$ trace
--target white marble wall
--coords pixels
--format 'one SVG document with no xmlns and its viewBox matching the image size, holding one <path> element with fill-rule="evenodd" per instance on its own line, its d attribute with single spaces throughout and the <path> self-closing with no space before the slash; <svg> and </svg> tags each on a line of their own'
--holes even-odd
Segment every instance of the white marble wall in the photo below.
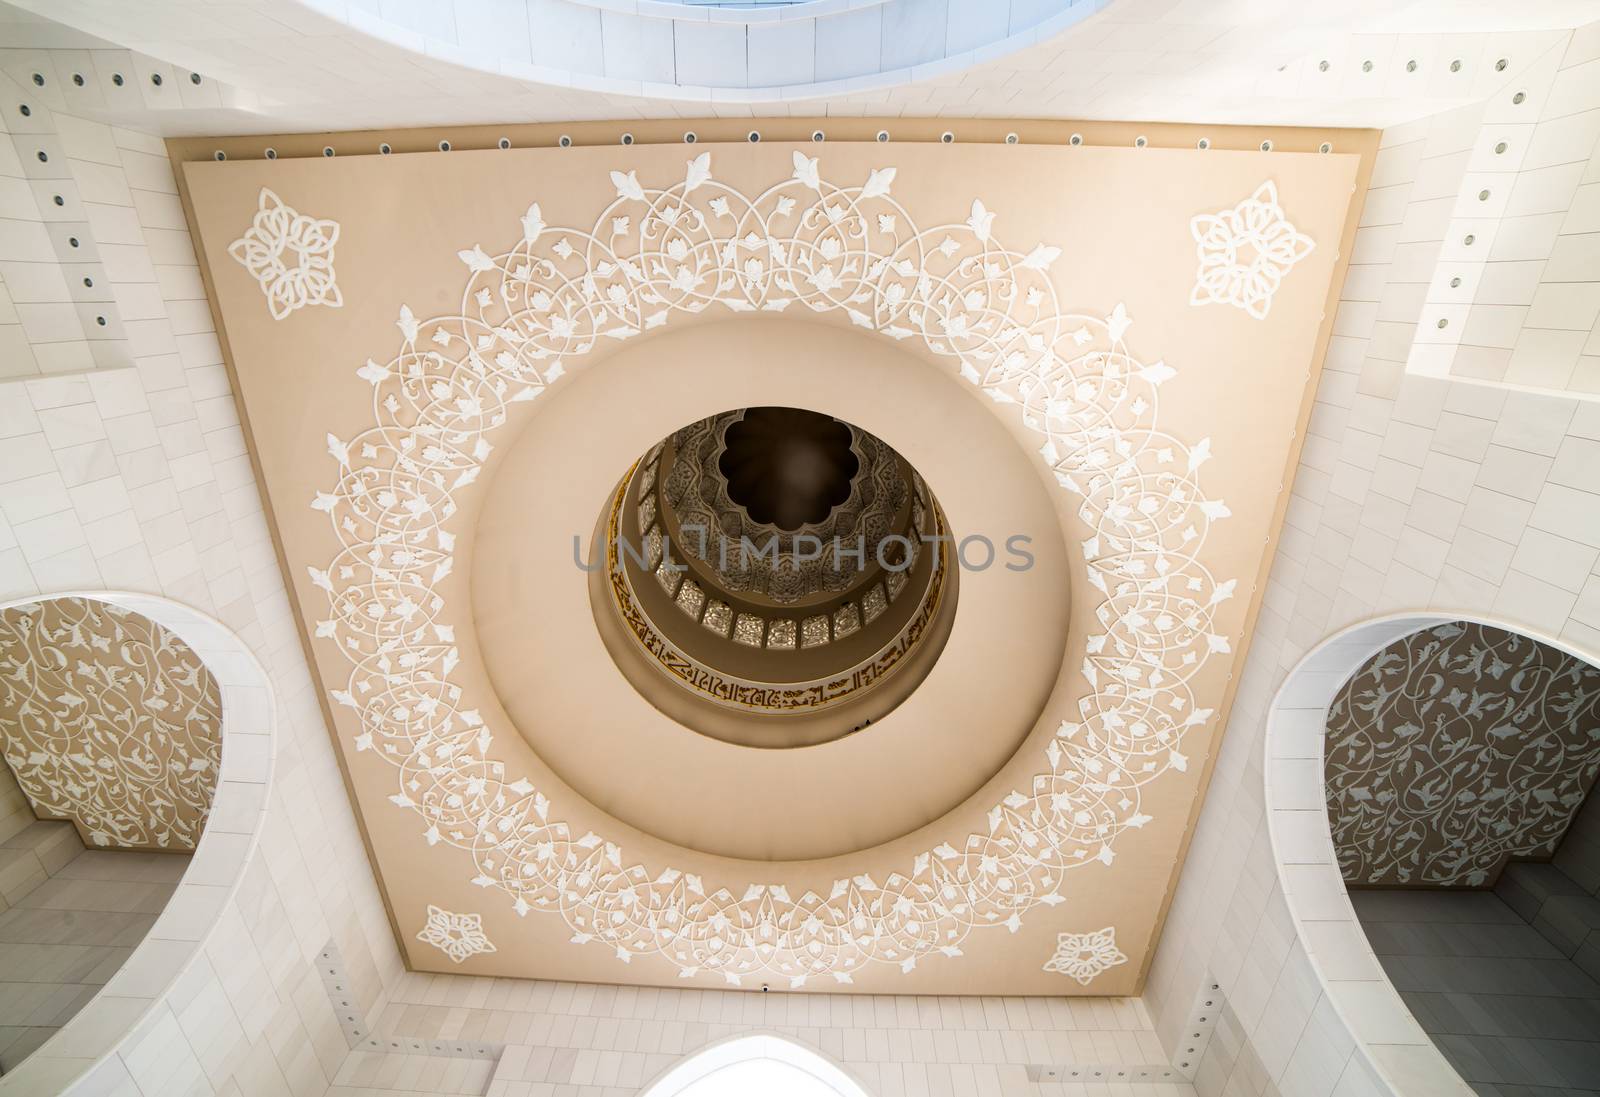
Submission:
<svg viewBox="0 0 1600 1097">
<path fill-rule="evenodd" d="M 0 844 L 0 865 L 11 855 L 38 850 L 43 873 L 5 896 L 10 906 L 0 910 L 0 1073 L 9 1072 L 73 1018 L 120 970 L 157 920 L 191 861 L 191 855 L 119 851 L 85 850 L 68 822 L 38 822 Z"/>
<path fill-rule="evenodd" d="M 1594 24 L 1545 52 L 1525 76 L 1501 89 L 1485 103 L 1482 124 L 1462 159 L 1459 183 L 1438 198 L 1452 207 L 1444 251 L 1427 290 L 1408 364 L 1412 371 L 1435 376 L 1502 382 L 1531 390 L 1569 392 L 1600 400 L 1600 24 Z M 1440 172 L 1440 183 L 1455 176 L 1455 164 Z M 1392 187 L 1386 196 L 1398 202 L 1404 192 Z"/>
<path fill-rule="evenodd" d="M 1219 980 L 1229 1007 L 1195 1084 L 1200 1094 L 1280 1093 L 1287 1097 L 1358 1097 L 1382 1091 L 1322 988 L 1291 919 L 1267 832 L 1263 787 L 1263 721 L 1273 694 L 1305 652 L 1335 631 L 1377 615 L 1414 610 L 1472 612 L 1561 639 L 1580 651 L 1600 654 L 1600 404 L 1409 374 L 1404 370 L 1425 289 L 1450 255 L 1447 237 L 1456 194 L 1479 134 L 1483 112 L 1471 108 L 1385 131 L 1275 563 L 1218 762 L 1145 996 L 1165 1040 L 1177 1037 L 1195 989 L 1209 976 Z M 1593 29 L 1582 40 L 1595 49 Z"/>
<path fill-rule="evenodd" d="M 398 964 L 294 629 L 163 145 L 147 135 L 57 116 L 52 134 L 10 132 L 0 142 L 0 189 L 27 178 L 19 152 L 48 136 L 68 172 L 49 185 L 78 184 L 77 199 L 104 207 L 104 223 L 119 226 L 114 253 L 99 245 L 113 299 L 120 305 L 131 367 L 45 377 L 1 364 L 0 429 L 0 600 L 72 588 L 132 590 L 161 594 L 219 618 L 248 644 L 273 677 L 278 713 L 276 764 L 265 830 L 242 885 L 216 914 L 208 944 L 141 1028 L 86 1084 L 96 1094 L 322 1093 L 350 1050 L 314 962 L 330 939 L 374 969 L 374 949 L 393 972 Z M 5 88 L 0 124 L 9 131 L 21 88 Z M 0 249 L 0 261 L 50 263 L 50 255 Z M 0 220 L 0 240 L 27 238 L 9 216 Z M 39 1083 L 57 1091 L 67 1077 L 54 1075 Z"/>
<path fill-rule="evenodd" d="M 262 133 L 503 122 L 646 118 L 867 116 L 1136 119 L 1252 125 L 1387 126 L 1480 100 L 1529 67 L 1593 11 L 1581 0 L 1535 0 L 1511 10 L 1483 3 L 1467 14 L 1455 0 L 1412 0 L 1406 21 L 1389 20 L 1389 4 L 1328 4 L 1312 19 L 1284 18 L 1280 5 L 1181 3 L 1170 0 L 1086 0 L 1065 7 L 1060 0 L 822 0 L 747 14 L 742 45 L 710 20 L 727 12 L 644 0 L 311 0 L 250 0 L 222 6 L 206 0 L 9 0 L 25 21 L 0 4 L 0 39 L 45 48 L 14 51 L 61 65 L 53 85 L 73 112 L 103 106 L 138 126 L 173 133 Z M 78 50 L 53 49 L 63 28 L 47 19 L 138 50 L 132 53 L 91 41 Z M 676 82 L 679 50 L 694 79 L 726 78 L 728 86 Z M 74 71 L 90 73 L 85 88 L 64 83 Z M 122 87 L 109 83 L 114 70 L 129 76 Z"/>
</svg>

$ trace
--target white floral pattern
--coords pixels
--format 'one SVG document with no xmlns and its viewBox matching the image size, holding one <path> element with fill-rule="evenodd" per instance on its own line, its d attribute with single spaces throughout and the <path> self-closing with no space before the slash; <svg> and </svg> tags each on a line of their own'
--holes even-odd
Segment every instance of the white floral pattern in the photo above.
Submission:
<svg viewBox="0 0 1600 1097">
<path fill-rule="evenodd" d="M 1288 271 L 1314 249 L 1316 243 L 1288 221 L 1279 205 L 1275 183 L 1267 181 L 1232 208 L 1191 218 L 1191 233 L 1197 245 L 1198 268 L 1190 299 L 1191 305 L 1226 304 L 1242 309 L 1257 320 L 1266 318 L 1273 298 Z"/>
<path fill-rule="evenodd" d="M 1122 340 L 1131 320 L 1120 305 L 1107 317 L 1062 311 L 1049 270 L 1061 249 L 1044 244 L 1013 251 L 992 236 L 994 217 L 976 200 L 966 222 L 921 228 L 892 194 L 893 167 L 844 187 L 823 179 L 816 159 L 795 151 L 793 175 L 752 196 L 715 181 L 704 153 L 673 186 L 648 189 L 632 171 L 610 173 L 616 196 L 589 229 L 552 229 L 534 202 L 513 248 L 492 255 L 477 244 L 458 253 L 470 273 L 459 313 L 423 319 L 401 306 L 399 353 L 355 371 L 374 387 L 374 424 L 352 438 L 327 437 L 338 476 L 313 499 L 343 547 L 326 566 L 307 568 L 330 610 L 314 627 L 351 665 L 349 685 L 331 695 L 360 719 L 354 745 L 397 768 L 396 806 L 419 815 L 426 839 L 470 852 L 476 885 L 506 892 L 516 913 L 549 912 L 565 920 L 576 942 L 600 942 L 622 961 L 657 956 L 688 977 L 705 971 L 736 985 L 748 975 L 850 980 L 866 964 L 889 964 L 909 973 L 924 957 L 957 955 L 974 929 L 1018 929 L 1027 911 L 1061 902 L 1069 869 L 1113 862 L 1118 835 L 1150 822 L 1140 805 L 1144 786 L 1188 765 L 1182 740 L 1213 717 L 1195 704 L 1190 682 L 1230 642 L 1212 626 L 1217 606 L 1234 594 L 1235 580 L 1217 581 L 1198 558 L 1211 526 L 1230 511 L 1199 488 L 1210 440 L 1190 445 L 1157 427 L 1158 389 L 1175 371 L 1133 358 Z M 622 340 L 714 306 L 739 312 L 840 312 L 860 328 L 920 343 L 1038 435 L 1039 453 L 1091 532 L 1082 546 L 1099 629 L 1088 636 L 1078 720 L 1062 722 L 1030 783 L 992 806 L 985 831 L 937 844 L 881 879 L 865 873 L 839 879 L 823 894 L 765 882 L 709 889 L 694 873 L 632 862 L 603 834 L 571 832 L 545 794 L 498 759 L 477 698 L 455 680 L 457 623 L 437 584 L 452 571 L 459 526 L 455 496 L 475 480 L 514 404 L 532 399 L 602 340 Z"/>
<path fill-rule="evenodd" d="M 1106 927 L 1097 931 L 1080 934 L 1063 932 L 1058 935 L 1056 951 L 1043 967 L 1044 971 L 1066 975 L 1085 986 L 1109 968 L 1126 963 L 1128 958 L 1116 947 L 1114 927 Z"/>
<path fill-rule="evenodd" d="M 247 269 L 260 286 L 274 320 L 283 320 L 296 310 L 311 305 L 342 307 L 342 297 L 333 264 L 334 250 L 341 229 L 337 221 L 307 217 L 287 205 L 271 190 L 265 187 L 260 190 L 257 210 L 249 230 L 227 247 L 230 255 Z"/>
<path fill-rule="evenodd" d="M 220 692 L 215 680 L 192 650 L 169 631 L 137 614 L 85 598 L 59 598 L 0 611 L 0 749 L 37 816 L 72 820 L 86 843 L 107 848 L 194 850 L 209 813 L 220 764 Z"/>
<path fill-rule="evenodd" d="M 423 928 L 417 935 L 417 939 L 443 951 L 453 963 L 460 964 L 473 955 L 497 952 L 496 947 L 488 939 L 483 929 L 480 914 L 455 914 L 429 903 L 427 910 L 427 919 Z"/>
<path fill-rule="evenodd" d="M 1481 624 L 1454 622 L 1405 636 L 1371 657 L 1341 689 L 1329 710 L 1325 751 L 1326 801 L 1337 855 L 1345 880 L 1362 885 L 1491 886 L 1507 859 L 1549 859 L 1600 772 L 1600 668 L 1523 636 Z"/>
</svg>

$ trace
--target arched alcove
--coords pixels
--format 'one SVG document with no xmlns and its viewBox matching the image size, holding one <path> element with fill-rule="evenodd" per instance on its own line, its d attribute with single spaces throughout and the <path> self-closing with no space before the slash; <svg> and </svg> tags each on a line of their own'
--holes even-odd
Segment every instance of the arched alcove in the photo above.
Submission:
<svg viewBox="0 0 1600 1097">
<path fill-rule="evenodd" d="M 772 1034 L 749 1034 L 718 1042 L 695 1053 L 669 1069 L 641 1091 L 641 1097 L 741 1097 L 748 1094 L 780 1094 L 784 1097 L 871 1097 L 867 1090 L 841 1068 L 823 1055 L 788 1038 Z"/>
<path fill-rule="evenodd" d="M 1329 712 L 1349 682 L 1377 653 L 1413 634 L 1462 622 L 1504 629 L 1588 663 L 1600 663 L 1594 655 L 1553 639 L 1470 613 L 1435 613 L 1397 615 L 1363 623 L 1335 634 L 1312 651 L 1289 673 L 1273 700 L 1267 716 L 1264 768 L 1269 831 L 1280 881 L 1296 930 L 1329 1000 L 1362 1051 L 1392 1094 L 1470 1094 L 1474 1091 L 1451 1066 L 1403 1000 L 1368 939 L 1341 871 L 1328 807 L 1325 761 Z"/>
<path fill-rule="evenodd" d="M 220 622 L 176 602 L 150 595 L 108 591 L 64 591 L 0 603 L 0 610 L 61 599 L 82 600 L 146 619 L 180 640 L 209 673 L 221 698 L 220 750 L 210 808 L 188 864 L 150 928 L 104 985 L 44 1043 L 0 1078 L 0 1094 L 65 1093 L 136 1031 L 197 955 L 237 887 L 258 839 L 273 765 L 275 716 L 273 694 L 265 672 L 244 642 Z"/>
</svg>

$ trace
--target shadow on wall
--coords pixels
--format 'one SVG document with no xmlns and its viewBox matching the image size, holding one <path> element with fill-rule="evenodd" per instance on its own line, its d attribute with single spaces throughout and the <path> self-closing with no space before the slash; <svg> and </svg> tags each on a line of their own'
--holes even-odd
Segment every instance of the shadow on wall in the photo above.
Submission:
<svg viewBox="0 0 1600 1097">
<path fill-rule="evenodd" d="M 1329 1053 L 1353 1056 L 1371 1069 L 1366 1089 L 1375 1094 L 1469 1095 L 1471 1091 L 1408 1010 L 1376 958 L 1358 920 L 1338 865 L 1326 803 L 1324 748 L 1328 713 L 1342 687 L 1378 650 L 1411 633 L 1464 618 L 1463 614 L 1400 614 L 1364 623 L 1335 634 L 1305 656 L 1287 676 L 1268 706 L 1264 742 L 1264 795 L 1272 854 L 1296 941 L 1315 975 L 1318 990 L 1303 1012 L 1332 1011 L 1318 1032 Z"/>
<path fill-rule="evenodd" d="M 1493 626 L 1457 620 L 1402 636 L 1372 656 L 1341 688 L 1328 714 L 1325 764 L 1327 807 L 1338 860 L 1367 940 L 1404 1004 L 1462 1078 L 1485 1097 L 1499 1097 L 1506 1087 L 1536 1087 L 1541 1097 L 1600 1094 L 1600 911 L 1600 803 L 1591 793 L 1600 758 L 1600 668 L 1566 651 Z"/>
<path fill-rule="evenodd" d="M 0 846 L 0 1094 L 67 1093 L 118 1047 L 162 999 L 202 946 L 240 880 L 259 833 L 273 756 L 274 705 L 266 674 L 241 640 L 217 621 L 162 598 L 115 592 L 69 592 L 0 607 Z"/>
</svg>

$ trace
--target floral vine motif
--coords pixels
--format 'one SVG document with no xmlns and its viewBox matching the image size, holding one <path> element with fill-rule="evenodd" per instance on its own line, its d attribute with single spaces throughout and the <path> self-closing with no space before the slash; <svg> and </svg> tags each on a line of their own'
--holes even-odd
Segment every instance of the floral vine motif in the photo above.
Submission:
<svg viewBox="0 0 1600 1097">
<path fill-rule="evenodd" d="M 1600 669 L 1532 639 L 1488 626 L 1457 622 L 1405 636 L 1369 659 L 1342 689 L 1329 710 L 1325 760 L 1326 796 L 1335 847 L 1344 878 L 1356 884 L 1489 885 L 1507 859 L 1550 857 L 1600 770 Z"/>
<path fill-rule="evenodd" d="M 455 914 L 429 903 L 427 920 L 417 939 L 440 949 L 455 963 L 460 964 L 474 954 L 497 952 L 496 946 L 491 943 L 484 932 L 480 914 Z"/>
<path fill-rule="evenodd" d="M 747 975 L 847 981 L 866 964 L 887 963 L 909 972 L 926 956 L 959 954 L 969 932 L 989 926 L 1016 931 L 1028 910 L 1060 902 L 1068 869 L 1111 861 L 1118 835 L 1150 821 L 1139 808 L 1143 786 L 1187 764 L 1181 740 L 1213 714 L 1195 706 L 1190 680 L 1229 643 L 1211 627 L 1216 606 L 1234 593 L 1234 580 L 1217 581 L 1197 558 L 1212 524 L 1230 512 L 1198 486 L 1210 440 L 1191 446 L 1157 428 L 1157 389 L 1174 371 L 1133 359 L 1122 342 L 1130 319 L 1120 305 L 1108 318 L 1063 313 L 1048 272 L 1060 249 L 1009 250 L 991 235 L 993 216 L 976 200 L 965 223 L 921 228 L 891 194 L 895 168 L 874 169 L 864 182 L 842 187 L 822 178 L 817 160 L 795 152 L 793 175 L 752 196 L 713 180 L 708 153 L 691 160 L 682 181 L 648 190 L 631 171 L 610 173 L 616 196 L 590 229 L 550 229 L 535 202 L 522 219 L 522 240 L 498 255 L 476 245 L 459 253 L 469 272 L 460 314 L 421 319 L 401 306 L 399 353 L 355 371 L 374 386 L 375 424 L 351 439 L 327 438 L 339 475 L 310 505 L 327 513 L 342 547 L 326 568 L 308 568 L 311 582 L 328 594 L 329 616 L 314 627 L 352 664 L 350 683 L 332 696 L 360 716 L 357 750 L 371 750 L 399 771 L 394 803 L 421 816 L 426 838 L 471 852 L 477 885 L 507 892 L 516 913 L 556 912 L 577 941 L 605 944 L 624 962 L 639 954 L 738 983 Z M 494 736 L 453 674 L 459 656 L 438 583 L 454 566 L 456 495 L 476 479 L 513 404 L 532 399 L 603 338 L 620 340 L 715 306 L 737 311 L 842 312 L 856 325 L 952 359 L 965 379 L 1012 410 L 1043 440 L 1039 451 L 1093 533 L 1083 546 L 1090 585 L 1102 595 L 1082 671 L 1091 690 L 1044 751 L 1044 770 L 989 811 L 986 830 L 927 850 L 881 880 L 865 874 L 836 881 L 825 895 L 765 883 L 711 889 L 691 872 L 628 862 L 616 843 L 555 820 L 548 797 L 493 756 Z"/>
<path fill-rule="evenodd" d="M 1191 234 L 1196 242 L 1199 265 L 1190 298 L 1191 305 L 1218 303 L 1241 308 L 1257 320 L 1266 318 L 1273 297 L 1288 270 L 1314 250 L 1314 240 L 1297 231 L 1278 204 L 1275 183 L 1266 181 L 1250 196 L 1230 209 L 1191 218 Z"/>
<path fill-rule="evenodd" d="M 87 599 L 59 598 L 0 611 L 0 749 L 37 816 L 72 820 L 86 843 L 109 848 L 194 850 L 211 806 L 220 763 L 220 693 L 215 680 L 192 650 L 173 634 L 140 615 Z"/>
<path fill-rule="evenodd" d="M 1115 927 L 1107 927 L 1097 931 L 1083 934 L 1063 933 L 1058 934 L 1056 951 L 1043 966 L 1043 971 L 1064 974 L 1074 979 L 1081 985 L 1087 986 L 1095 977 L 1112 967 L 1126 963 L 1128 959 L 1115 945 Z"/>
<path fill-rule="evenodd" d="M 260 191 L 258 210 L 247 233 L 227 247 L 230 255 L 248 270 L 266 296 L 269 310 L 275 320 L 282 320 L 295 310 L 309 305 L 342 306 L 342 298 L 333 266 L 334 250 L 341 229 L 337 221 L 308 217 L 287 206 L 273 191 L 265 187 Z"/>
</svg>

